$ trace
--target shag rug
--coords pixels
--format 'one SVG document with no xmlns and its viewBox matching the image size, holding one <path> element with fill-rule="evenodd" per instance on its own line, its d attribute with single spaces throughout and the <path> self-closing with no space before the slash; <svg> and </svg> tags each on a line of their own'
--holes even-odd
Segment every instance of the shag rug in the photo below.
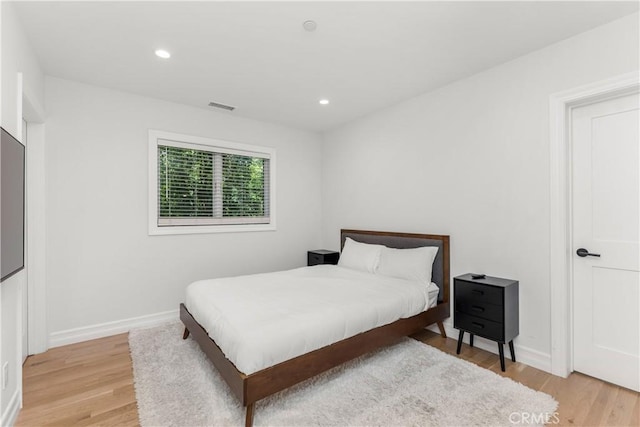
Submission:
<svg viewBox="0 0 640 427">
<path fill-rule="evenodd" d="M 319 376 L 256 403 L 254 419 L 254 426 L 508 426 L 520 421 L 522 413 L 552 415 L 558 404 L 552 397 L 411 339 L 407 338 L 396 345 L 372 353 L 333 369 Z M 180 322 L 154 328 L 130 331 L 129 341 L 133 363 L 135 387 L 141 426 L 239 426 L 244 424 L 245 410 L 192 337 L 182 341 L 183 326 Z"/>
</svg>

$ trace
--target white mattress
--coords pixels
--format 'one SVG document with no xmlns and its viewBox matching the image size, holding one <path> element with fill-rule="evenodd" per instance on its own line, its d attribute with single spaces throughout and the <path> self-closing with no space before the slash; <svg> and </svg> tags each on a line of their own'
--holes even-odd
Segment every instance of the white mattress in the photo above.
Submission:
<svg viewBox="0 0 640 427">
<path fill-rule="evenodd" d="M 280 272 L 198 281 L 188 286 L 185 305 L 192 315 L 204 328 L 238 370 L 246 374 L 250 374 L 373 328 L 391 323 L 401 318 L 411 317 L 437 304 L 438 287 L 432 283 L 427 287 L 422 283 L 376 275 L 331 265 L 320 265 Z"/>
</svg>

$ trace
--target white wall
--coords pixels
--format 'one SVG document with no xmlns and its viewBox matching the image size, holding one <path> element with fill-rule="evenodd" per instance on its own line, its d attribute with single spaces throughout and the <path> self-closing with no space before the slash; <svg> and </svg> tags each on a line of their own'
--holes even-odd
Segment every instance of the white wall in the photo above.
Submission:
<svg viewBox="0 0 640 427">
<path fill-rule="evenodd" d="M 234 117 L 233 113 L 219 113 L 48 77 L 46 81 L 46 120 L 47 295 L 49 326 L 53 345 L 76 340 L 97 325 L 175 310 L 184 299 L 184 289 L 193 280 L 292 268 L 306 265 L 306 250 L 319 247 L 321 239 L 321 139 L 318 135 L 252 120 Z M 277 231 L 165 236 L 148 236 L 148 128 L 272 147 L 277 149 Z"/>
<path fill-rule="evenodd" d="M 323 246 L 336 249 L 339 245 L 338 234 L 340 227 L 451 234 L 451 277 L 468 272 L 478 272 L 520 280 L 520 335 L 515 342 L 530 363 L 543 368 L 549 368 L 550 339 L 549 234 L 550 230 L 549 101 L 550 94 L 638 69 L 638 18 L 635 14 L 559 43 L 346 125 L 326 135 L 323 151 Z"/>
<path fill-rule="evenodd" d="M 24 90 L 35 104 L 42 104 L 43 88 L 44 83 L 43 74 L 10 4 L 1 1 L 1 83 L 0 120 L 3 127 L 14 136 L 21 138 L 22 99 Z M 21 404 L 21 343 L 22 321 L 22 289 L 27 283 L 28 271 L 28 267 L 5 281 L 0 286 L 1 311 L 0 370 L 6 361 L 9 365 L 8 383 L 6 389 L 0 391 L 1 425 L 11 424 L 14 419 Z M 22 73 L 22 84 L 17 73 Z"/>
</svg>

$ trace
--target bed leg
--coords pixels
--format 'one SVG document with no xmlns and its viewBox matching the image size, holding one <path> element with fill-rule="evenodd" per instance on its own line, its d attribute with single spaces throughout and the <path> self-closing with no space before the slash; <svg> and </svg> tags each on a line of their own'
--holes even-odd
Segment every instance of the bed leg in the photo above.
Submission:
<svg viewBox="0 0 640 427">
<path fill-rule="evenodd" d="M 246 412 L 245 427 L 252 427 L 253 424 L 254 408 L 255 403 L 251 403 L 246 406 Z"/>
<path fill-rule="evenodd" d="M 188 338 L 190 334 L 190 331 L 185 327 L 183 334 L 183 340 Z"/>
<path fill-rule="evenodd" d="M 437 322 L 437 323 L 440 333 L 443 338 L 445 338 L 447 337 L 446 332 L 444 328 L 443 322 L 441 321 Z"/>
</svg>

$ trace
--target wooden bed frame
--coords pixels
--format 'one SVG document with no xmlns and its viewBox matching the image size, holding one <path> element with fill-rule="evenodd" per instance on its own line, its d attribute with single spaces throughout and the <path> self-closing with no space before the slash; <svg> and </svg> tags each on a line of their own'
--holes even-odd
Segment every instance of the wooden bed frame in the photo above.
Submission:
<svg viewBox="0 0 640 427">
<path fill-rule="evenodd" d="M 347 236 L 366 243 L 380 243 L 390 247 L 407 248 L 438 245 L 440 249 L 434 263 L 434 281 L 440 288 L 437 306 L 412 317 L 398 320 L 390 324 L 373 329 L 248 375 L 238 371 L 234 364 L 226 358 L 222 351 L 205 330 L 191 315 L 184 304 L 180 304 L 180 318 L 185 326 L 183 340 L 191 334 L 246 409 L 245 426 L 251 427 L 253 423 L 254 408 L 257 401 L 283 390 L 341 364 L 384 346 L 394 343 L 399 339 L 419 331 L 429 325 L 437 323 L 442 336 L 446 337 L 442 321 L 450 316 L 449 291 L 449 236 L 352 230 L 341 230 L 342 247 Z M 435 277 L 436 270 L 441 277 L 438 284 Z"/>
</svg>

